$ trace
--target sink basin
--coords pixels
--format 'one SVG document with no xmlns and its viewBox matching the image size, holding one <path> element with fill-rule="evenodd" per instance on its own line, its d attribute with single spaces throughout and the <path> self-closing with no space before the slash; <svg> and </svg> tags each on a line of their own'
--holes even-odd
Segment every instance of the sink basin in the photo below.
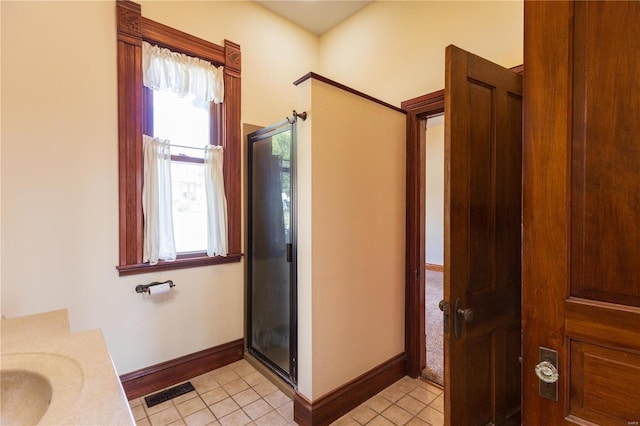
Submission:
<svg viewBox="0 0 640 426">
<path fill-rule="evenodd" d="M 78 364 L 72 359 L 63 355 L 51 353 L 37 353 L 18 353 L 2 354 L 0 358 L 0 396 L 1 406 L 0 423 L 10 425 L 55 424 L 60 421 L 75 403 L 81 391 L 83 382 L 83 374 Z"/>
<path fill-rule="evenodd" d="M 0 398 L 2 402 L 2 410 L 0 421 L 2 424 L 13 425 L 22 425 L 37 424 L 48 409 L 52 394 L 52 390 L 50 382 L 43 375 L 26 370 L 7 370 L 3 369 L 1 373 L 0 388 L 1 386 Z"/>
</svg>

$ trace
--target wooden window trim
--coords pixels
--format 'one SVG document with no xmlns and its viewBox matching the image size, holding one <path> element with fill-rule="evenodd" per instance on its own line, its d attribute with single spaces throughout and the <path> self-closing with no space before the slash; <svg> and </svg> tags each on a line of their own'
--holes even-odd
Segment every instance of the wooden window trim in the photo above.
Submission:
<svg viewBox="0 0 640 426">
<path fill-rule="evenodd" d="M 119 260 L 117 268 L 120 276 L 125 275 L 241 261 L 241 147 L 240 116 L 241 88 L 241 57 L 239 45 L 227 40 L 220 46 L 142 17 L 140 5 L 128 0 L 118 0 L 116 4 L 117 28 L 119 157 Z M 142 40 L 182 53 L 207 59 L 217 66 L 224 66 L 224 81 L 225 87 L 224 102 L 212 108 L 212 114 L 218 114 L 220 126 L 216 126 L 217 135 L 213 139 L 224 147 L 224 182 L 228 206 L 229 254 L 225 257 L 209 257 L 200 253 L 180 254 L 174 262 L 161 261 L 152 266 L 142 262 L 143 245 L 142 180 L 142 135 L 146 120 L 143 100 L 145 96 L 142 83 Z"/>
</svg>

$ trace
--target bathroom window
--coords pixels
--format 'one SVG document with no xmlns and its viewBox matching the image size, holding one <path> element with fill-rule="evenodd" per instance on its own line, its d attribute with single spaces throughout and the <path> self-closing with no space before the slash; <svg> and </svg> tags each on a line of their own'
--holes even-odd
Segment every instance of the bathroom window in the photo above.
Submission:
<svg viewBox="0 0 640 426">
<path fill-rule="evenodd" d="M 147 98 L 153 100 L 147 105 L 152 112 L 153 129 L 146 129 L 145 132 L 161 139 L 171 141 L 171 158 L 172 214 L 175 245 L 177 253 L 205 252 L 207 248 L 207 204 L 204 177 L 204 146 L 211 143 L 210 130 L 216 124 L 211 122 L 211 103 L 198 103 L 193 95 L 181 97 L 171 91 L 151 91 Z"/>
<path fill-rule="evenodd" d="M 117 269 L 123 275 L 239 261 L 241 257 L 240 208 L 240 47 L 226 39 L 222 47 L 142 17 L 140 5 L 129 1 L 118 1 L 116 5 L 118 37 L 119 183 L 120 203 L 120 254 Z M 143 262 L 143 238 L 142 186 L 143 176 L 142 153 L 142 134 L 171 140 L 171 146 L 172 201 L 177 257 L 175 261 L 160 261 L 154 265 Z M 224 71 L 224 99 L 222 103 L 196 101 L 189 96 L 180 97 L 170 91 L 157 91 L 143 87 L 141 46 L 144 42 L 206 61 Z M 228 233 L 228 255 L 207 257 L 206 212 L 204 181 L 204 152 L 201 148 L 207 144 L 222 145 L 224 152 L 223 174 L 227 203 Z"/>
</svg>

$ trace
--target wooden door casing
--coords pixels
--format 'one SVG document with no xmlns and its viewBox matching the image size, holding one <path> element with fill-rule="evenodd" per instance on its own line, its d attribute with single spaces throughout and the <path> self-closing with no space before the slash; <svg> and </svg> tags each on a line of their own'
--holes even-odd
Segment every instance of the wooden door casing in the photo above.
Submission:
<svg viewBox="0 0 640 426">
<path fill-rule="evenodd" d="M 405 350 L 407 357 L 407 375 L 418 378 L 426 365 L 425 310 L 425 271 L 423 266 L 425 257 L 425 243 L 426 179 L 425 175 L 426 165 L 426 120 L 430 116 L 444 113 L 444 89 L 402 102 L 401 108 L 407 112 L 407 154 L 406 159 L 407 181 L 406 198 L 407 212 L 406 251 L 406 290 L 405 321 Z"/>
<path fill-rule="evenodd" d="M 501 425 L 519 422 L 520 400 L 520 365 L 519 361 L 521 342 L 520 307 L 521 289 L 521 218 L 522 76 L 454 46 L 448 46 L 446 53 L 445 123 L 445 272 L 444 295 L 450 306 L 449 333 L 445 337 L 445 416 L 448 425 Z M 474 318 L 465 324 L 459 337 L 455 336 L 455 306 L 457 298 L 474 313 Z"/>
<path fill-rule="evenodd" d="M 559 423 L 563 421 L 582 424 L 631 424 L 640 420 L 640 240 L 640 40 L 637 30 L 640 25 L 640 2 L 635 2 L 525 2 L 525 82 L 523 172 L 524 185 L 523 194 L 523 424 Z M 538 380 L 534 373 L 540 345 L 557 350 L 559 357 L 558 402 L 538 397 Z"/>
</svg>

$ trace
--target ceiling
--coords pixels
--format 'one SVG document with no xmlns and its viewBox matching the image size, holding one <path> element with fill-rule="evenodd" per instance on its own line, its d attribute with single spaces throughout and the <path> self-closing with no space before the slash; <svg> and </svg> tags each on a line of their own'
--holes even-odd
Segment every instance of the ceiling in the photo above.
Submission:
<svg viewBox="0 0 640 426">
<path fill-rule="evenodd" d="M 372 1 L 356 0 L 290 0 L 286 1 L 254 0 L 260 5 L 304 28 L 319 36 L 323 34 L 363 8 L 368 5 Z"/>
</svg>

